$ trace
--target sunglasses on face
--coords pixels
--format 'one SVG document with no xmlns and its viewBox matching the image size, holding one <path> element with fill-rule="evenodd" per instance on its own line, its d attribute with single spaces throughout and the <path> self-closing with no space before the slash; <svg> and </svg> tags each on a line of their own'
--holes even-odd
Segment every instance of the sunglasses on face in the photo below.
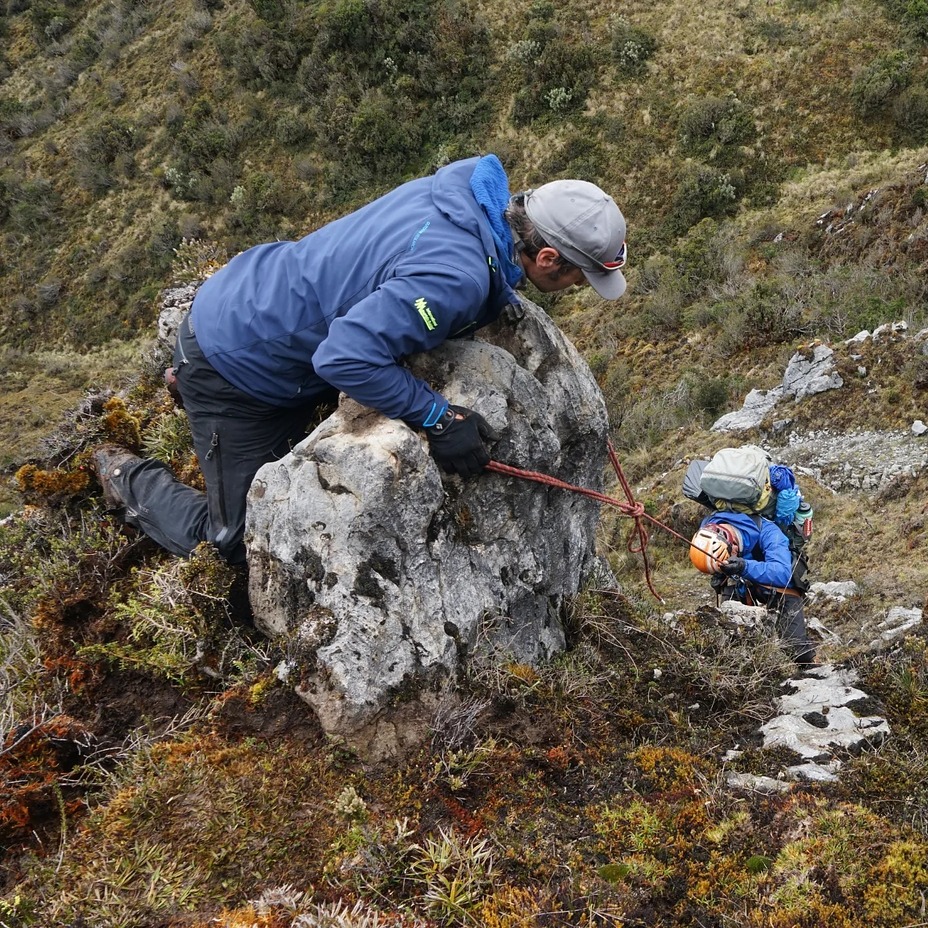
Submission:
<svg viewBox="0 0 928 928">
<path fill-rule="evenodd" d="M 614 260 L 609 262 L 603 262 L 602 265 L 603 269 L 610 271 L 621 269 L 626 264 L 627 254 L 627 244 L 624 240 L 621 247 Z"/>
</svg>

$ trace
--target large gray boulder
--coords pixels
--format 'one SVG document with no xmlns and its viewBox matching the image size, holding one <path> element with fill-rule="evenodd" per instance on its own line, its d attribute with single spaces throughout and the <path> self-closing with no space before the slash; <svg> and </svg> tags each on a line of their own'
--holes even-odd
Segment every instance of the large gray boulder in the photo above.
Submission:
<svg viewBox="0 0 928 928">
<path fill-rule="evenodd" d="M 419 740 L 426 731 L 432 707 L 468 667 L 544 661 L 565 647 L 563 619 L 568 602 L 597 564 L 593 548 L 600 506 L 585 496 L 492 472 L 465 480 L 440 473 L 421 434 L 343 397 L 337 410 L 286 457 L 260 469 L 252 486 L 246 530 L 252 606 L 259 629 L 283 640 L 292 659 L 287 668 L 301 697 L 313 707 L 324 729 L 371 758 L 388 756 Z M 602 491 L 607 421 L 603 397 L 585 361 L 541 309 L 527 302 L 473 340 L 453 341 L 408 361 L 411 372 L 433 384 L 452 402 L 478 410 L 502 435 L 490 452 L 495 460 Z"/>
</svg>

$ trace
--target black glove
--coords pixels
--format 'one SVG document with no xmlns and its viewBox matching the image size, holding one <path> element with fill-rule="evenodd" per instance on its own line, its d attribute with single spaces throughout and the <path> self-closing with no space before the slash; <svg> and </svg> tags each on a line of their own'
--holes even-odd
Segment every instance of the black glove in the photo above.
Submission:
<svg viewBox="0 0 928 928">
<path fill-rule="evenodd" d="M 745 560 L 740 557 L 730 557 L 721 568 L 722 573 L 729 577 L 738 576 L 744 573 L 745 565 Z"/>
<path fill-rule="evenodd" d="M 463 477 L 479 474 L 491 460 L 484 441 L 498 441 L 499 435 L 481 415 L 465 407 L 449 406 L 441 420 L 435 425 L 425 429 L 431 452 L 437 463 L 448 473 L 455 473 Z"/>
<path fill-rule="evenodd" d="M 710 584 L 712 588 L 716 593 L 720 593 L 725 587 L 728 582 L 729 578 L 721 573 L 714 573 L 710 579 Z"/>
</svg>

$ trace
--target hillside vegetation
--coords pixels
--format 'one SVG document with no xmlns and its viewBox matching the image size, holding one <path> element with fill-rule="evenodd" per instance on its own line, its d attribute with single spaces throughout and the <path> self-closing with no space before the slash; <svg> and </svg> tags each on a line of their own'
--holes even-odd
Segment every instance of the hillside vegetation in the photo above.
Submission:
<svg viewBox="0 0 928 928">
<path fill-rule="evenodd" d="M 912 928 L 924 922 L 928 861 L 928 646 L 923 632 L 876 654 L 859 634 L 895 605 L 920 606 L 925 594 L 925 473 L 875 493 L 836 493 L 806 477 L 818 527 L 810 550 L 814 580 L 857 580 L 860 596 L 815 613 L 835 636 L 822 643 L 822 657 L 852 666 L 893 733 L 885 743 L 846 761 L 839 780 L 767 794 L 727 786 L 735 748 L 738 771 L 775 776 L 795 758 L 761 749 L 756 735 L 791 669 L 775 643 L 733 639 L 719 628 L 706 584 L 672 536 L 654 529 L 648 551 L 661 604 L 644 587 L 640 556 L 626 551 L 627 520 L 605 511 L 601 543 L 622 589 L 589 591 L 577 600 L 569 624 L 570 651 L 544 668 L 515 665 L 463 682 L 464 702 L 435 717 L 431 742 L 393 765 L 367 767 L 323 733 L 276 671 L 286 653 L 242 622 L 240 580 L 206 549 L 180 562 L 108 518 L 87 461 L 95 443 L 113 440 L 165 460 L 184 481 L 200 479 L 185 424 L 160 384 L 164 356 L 153 345 L 160 291 L 259 241 L 300 236 L 400 182 L 464 155 L 497 152 L 517 189 L 566 176 L 593 180 L 614 194 L 629 221 L 629 294 L 614 305 L 585 290 L 547 296 L 531 292 L 583 352 L 604 391 L 619 457 L 647 511 L 686 534 L 699 518 L 678 492 L 687 456 L 707 455 L 731 440 L 708 427 L 751 389 L 776 386 L 792 353 L 819 340 L 832 344 L 888 321 L 928 326 L 928 7 L 908 0 L 576 4 L 406 0 L 90 0 L 6 0 L 0 23 L 0 427 L 3 440 L 0 545 L 0 910 L 2 928 L 93 925 L 131 928 L 345 926 L 690 926 L 702 928 Z M 838 357 L 846 387 L 785 410 L 796 432 L 905 429 L 927 413 L 928 357 L 917 339 L 893 338 Z"/>
</svg>

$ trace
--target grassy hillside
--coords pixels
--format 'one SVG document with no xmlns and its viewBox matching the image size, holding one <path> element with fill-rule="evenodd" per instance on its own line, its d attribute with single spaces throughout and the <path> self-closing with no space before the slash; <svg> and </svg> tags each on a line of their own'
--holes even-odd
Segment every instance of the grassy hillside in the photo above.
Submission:
<svg viewBox="0 0 928 928">
<path fill-rule="evenodd" d="M 463 154 L 499 152 L 518 187 L 565 175 L 598 181 L 614 193 L 627 213 L 636 268 L 701 219 L 778 202 L 783 184 L 809 169 L 923 141 L 928 122 L 925 65 L 917 32 L 880 4 L 774 2 L 764 6 L 763 18 L 749 5 L 631 3 L 617 10 L 539 2 L 506 7 L 506 16 L 473 3 L 397 2 L 309 4 L 280 0 L 245 2 L 11 2 L 0 26 L 5 38 L 0 73 L 0 229 L 4 238 L 0 322 L 6 344 L 84 347 L 131 336 L 151 321 L 152 298 L 169 273 L 173 249 L 183 237 L 214 239 L 230 251 L 273 237 L 295 237 L 394 184 Z M 848 186 L 819 191 L 825 198 L 853 193 Z"/>
<path fill-rule="evenodd" d="M 861 593 L 847 604 L 817 605 L 813 615 L 837 636 L 822 644 L 823 657 L 852 665 L 893 734 L 882 747 L 845 759 L 841 780 L 769 795 L 725 786 L 731 769 L 774 776 L 795 758 L 760 749 L 756 735 L 791 669 L 773 644 L 729 639 L 715 622 L 708 586 L 671 536 L 654 530 L 649 548 L 660 604 L 645 590 L 639 557 L 626 551 L 627 520 L 604 512 L 601 541 L 622 591 L 591 591 L 575 603 L 568 654 L 542 669 L 513 665 L 464 683 L 464 705 L 435 719 L 432 742 L 393 765 L 370 768 L 330 741 L 274 671 L 285 654 L 240 623 L 237 579 L 206 550 L 182 563 L 107 519 L 86 461 L 95 442 L 114 439 L 166 460 L 183 480 L 199 479 L 184 422 L 170 407 L 151 344 L 161 288 L 255 242 L 303 234 L 393 185 L 462 155 L 498 152 L 516 188 L 574 175 L 613 191 L 629 221 L 629 295 L 612 305 L 587 290 L 548 296 L 532 293 L 585 354 L 604 391 L 621 463 L 649 512 L 686 534 L 699 516 L 678 492 L 687 455 L 705 455 L 729 441 L 708 427 L 753 388 L 773 388 L 796 349 L 898 320 L 925 327 L 928 250 L 928 12 L 903 0 L 587 4 L 240 0 L 8 0 L 0 17 L 0 425 L 4 482 L 0 529 L 0 926 L 124 926 L 130 928 L 422 925 L 898 928 L 922 923 L 928 867 L 928 653 L 923 634 L 875 655 L 859 633 L 894 605 L 919 606 L 926 586 L 925 473 L 876 494 L 837 494 L 807 478 L 818 525 L 810 556 L 815 580 L 857 580 Z M 904 428 L 927 414 L 928 358 L 912 337 L 838 354 L 845 388 L 783 409 L 796 431 Z"/>
<path fill-rule="evenodd" d="M 35 382 L 32 415 L 53 420 L 94 379 L 101 346 L 151 335 L 157 291 L 169 282 L 180 241 L 203 241 L 220 257 L 267 238 L 298 236 L 389 187 L 456 157 L 489 150 L 500 154 L 517 188 L 568 175 L 594 180 L 614 192 L 629 220 L 631 294 L 616 310 L 584 292 L 547 301 L 597 368 L 613 403 L 621 407 L 629 366 L 642 375 L 640 337 L 665 343 L 699 337 L 722 357 L 704 400 L 717 408 L 732 400 L 739 374 L 753 352 L 809 334 L 842 335 L 891 314 L 922 317 L 924 305 L 921 145 L 928 131 L 926 66 L 918 11 L 890 3 L 772 2 L 761 13 L 750 5 L 631 3 L 619 11 L 535 2 L 505 9 L 407 0 L 380 4 L 265 2 L 10 2 L 0 22 L 0 334 L 10 369 L 22 374 L 4 382 L 0 425 L 13 457 L 35 452 L 34 435 L 20 424 L 19 381 Z M 885 184 L 903 185 L 889 206 L 872 203 L 854 248 L 823 242 L 814 218 Z M 68 365 L 84 377 L 61 377 L 53 365 L 27 356 L 47 351 L 92 357 Z M 877 236 L 886 209 L 893 209 L 894 239 Z"/>
</svg>

